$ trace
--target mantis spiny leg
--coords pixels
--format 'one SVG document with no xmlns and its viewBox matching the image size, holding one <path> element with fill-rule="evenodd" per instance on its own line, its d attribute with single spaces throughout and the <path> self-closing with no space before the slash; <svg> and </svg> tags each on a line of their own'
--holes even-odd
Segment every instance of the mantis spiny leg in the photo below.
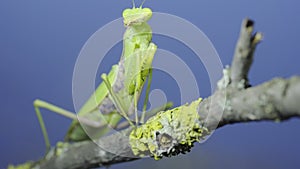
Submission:
<svg viewBox="0 0 300 169">
<path fill-rule="evenodd" d="M 125 111 L 122 105 L 120 99 L 119 101 L 119 97 L 117 97 L 112 89 L 109 79 L 108 79 L 106 74 L 104 72 L 101 76 L 101 79 L 102 77 L 104 83 L 105 83 L 108 90 L 112 98 L 115 103 L 115 105 L 119 110 L 120 114 L 130 123 L 130 125 L 134 127 L 135 126 L 131 121 Z"/>
</svg>

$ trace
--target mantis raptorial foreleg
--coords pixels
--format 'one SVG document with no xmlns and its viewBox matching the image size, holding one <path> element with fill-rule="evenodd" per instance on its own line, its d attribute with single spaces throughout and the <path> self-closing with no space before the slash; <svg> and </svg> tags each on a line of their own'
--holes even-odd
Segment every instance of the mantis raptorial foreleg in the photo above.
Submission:
<svg viewBox="0 0 300 169">
<path fill-rule="evenodd" d="M 145 117 L 147 106 L 148 101 L 149 97 L 150 90 L 152 79 L 152 72 L 153 74 L 152 69 L 153 68 L 149 69 L 149 74 L 147 86 L 146 91 L 145 97 L 143 105 L 142 114 L 140 120 L 141 123 L 144 123 Z"/>
<path fill-rule="evenodd" d="M 118 109 L 120 114 L 129 122 L 131 126 L 135 126 L 134 125 L 129 118 L 126 112 L 125 111 L 121 101 L 120 102 L 120 98 L 116 96 L 116 95 L 112 89 L 111 84 L 108 78 L 107 79 L 107 75 L 105 73 L 101 75 L 101 79 L 102 78 L 104 83 L 105 83 L 108 90 L 111 96 L 113 101 L 114 101 L 115 105 L 117 105 L 117 109 Z"/>
</svg>

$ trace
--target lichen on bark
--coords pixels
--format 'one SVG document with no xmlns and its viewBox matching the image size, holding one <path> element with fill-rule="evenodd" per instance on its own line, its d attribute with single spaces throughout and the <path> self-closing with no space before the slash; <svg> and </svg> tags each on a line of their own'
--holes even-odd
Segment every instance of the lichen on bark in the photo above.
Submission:
<svg viewBox="0 0 300 169">
<path fill-rule="evenodd" d="M 156 115 L 152 117 L 144 124 L 132 130 L 130 134 L 129 141 L 133 152 L 135 156 L 143 157 L 149 155 L 153 157 L 158 160 L 165 156 L 169 157 L 176 155 L 180 153 L 184 153 L 189 152 L 194 143 L 203 139 L 205 135 L 207 135 L 208 131 L 201 123 L 200 117 L 198 113 L 198 107 L 201 101 L 201 97 L 199 99 L 189 104 L 186 104 L 176 108 L 169 110 L 160 112 Z"/>
</svg>

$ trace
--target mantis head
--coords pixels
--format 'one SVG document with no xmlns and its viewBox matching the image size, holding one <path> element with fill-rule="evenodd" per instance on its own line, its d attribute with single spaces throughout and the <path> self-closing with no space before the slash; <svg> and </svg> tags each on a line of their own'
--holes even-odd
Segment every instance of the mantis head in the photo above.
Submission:
<svg viewBox="0 0 300 169">
<path fill-rule="evenodd" d="M 149 8 L 142 8 L 142 6 L 138 8 L 133 7 L 132 9 L 125 9 L 123 12 L 124 25 L 126 26 L 139 25 L 142 23 L 147 22 L 152 16 L 152 10 Z"/>
</svg>

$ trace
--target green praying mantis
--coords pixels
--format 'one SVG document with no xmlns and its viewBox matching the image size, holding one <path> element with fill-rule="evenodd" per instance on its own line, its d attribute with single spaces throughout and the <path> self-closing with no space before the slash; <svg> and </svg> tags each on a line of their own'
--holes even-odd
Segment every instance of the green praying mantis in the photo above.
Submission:
<svg viewBox="0 0 300 169">
<path fill-rule="evenodd" d="M 50 149 L 50 144 L 44 121 L 41 114 L 40 108 L 44 108 L 67 117 L 73 119 L 72 123 L 65 137 L 65 141 L 78 141 L 87 140 L 91 138 L 98 138 L 109 132 L 113 128 L 117 128 L 122 118 L 125 118 L 130 125 L 136 127 L 137 124 L 144 122 L 152 77 L 152 61 L 158 47 L 152 42 L 152 31 L 147 22 L 152 16 L 152 12 L 151 9 L 142 7 L 143 3 L 140 7 L 136 8 L 133 0 L 133 8 L 124 10 L 123 12 L 124 26 L 127 28 L 123 37 L 123 51 L 119 64 L 113 65 L 111 71 L 107 74 L 102 74 L 101 77 L 103 81 L 96 89 L 95 91 L 81 108 L 77 115 L 67 110 L 61 108 L 54 105 L 38 99 L 33 102 L 34 106 L 43 134 L 47 150 L 48 152 Z M 139 116 L 137 112 L 138 103 L 143 87 L 147 80 L 148 80 L 143 109 L 142 114 Z M 161 110 L 167 109 L 172 106 L 172 103 L 168 103 L 159 109 L 156 109 L 154 112 Z M 132 115 L 135 115 L 135 125 L 129 117 Z M 89 135 L 85 134 L 88 130 Z"/>
</svg>

